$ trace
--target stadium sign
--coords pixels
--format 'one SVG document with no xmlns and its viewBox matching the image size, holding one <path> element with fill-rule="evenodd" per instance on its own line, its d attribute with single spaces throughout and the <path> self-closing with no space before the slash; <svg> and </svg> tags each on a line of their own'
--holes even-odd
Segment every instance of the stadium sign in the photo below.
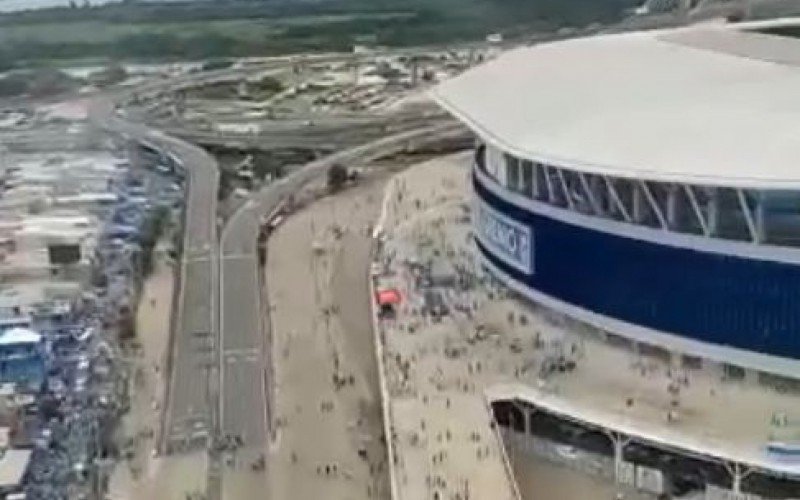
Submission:
<svg viewBox="0 0 800 500">
<path fill-rule="evenodd" d="M 532 247 L 533 241 L 531 228 L 517 222 L 491 208 L 477 198 L 474 209 L 477 235 L 481 243 L 507 264 L 527 274 L 533 274 L 532 259 Z"/>
</svg>

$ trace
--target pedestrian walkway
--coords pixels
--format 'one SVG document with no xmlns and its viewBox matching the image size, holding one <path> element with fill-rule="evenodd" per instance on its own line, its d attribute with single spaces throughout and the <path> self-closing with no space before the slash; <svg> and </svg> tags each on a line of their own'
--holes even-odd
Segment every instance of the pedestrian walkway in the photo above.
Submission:
<svg viewBox="0 0 800 500">
<path fill-rule="evenodd" d="M 680 445 L 700 453 L 710 453 L 766 468 L 794 473 L 796 466 L 771 459 L 765 451 L 766 443 L 775 438 L 775 420 L 800 422 L 800 396 L 761 385 L 754 377 L 734 380 L 726 376 L 722 367 L 708 363 L 700 367 L 679 365 L 658 355 L 608 343 L 599 332 L 516 297 L 484 273 L 472 250 L 469 221 L 470 197 L 468 155 L 443 158 L 415 166 L 394 179 L 384 199 L 381 260 L 375 267 L 378 289 L 398 289 L 403 302 L 381 321 L 396 447 L 400 499 L 425 498 L 445 482 L 449 493 L 464 493 L 463 485 L 469 482 L 472 498 L 504 498 L 502 449 L 492 442 L 484 400 L 488 395 L 529 396 L 599 424 L 622 424 L 655 440 Z M 471 456 L 464 451 L 476 432 Z M 463 456 L 476 457 L 466 463 Z"/>
</svg>

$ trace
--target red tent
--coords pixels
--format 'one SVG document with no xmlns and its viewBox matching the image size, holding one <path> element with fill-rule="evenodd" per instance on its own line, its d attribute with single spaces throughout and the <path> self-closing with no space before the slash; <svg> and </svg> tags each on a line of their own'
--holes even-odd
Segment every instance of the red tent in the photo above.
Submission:
<svg viewBox="0 0 800 500">
<path fill-rule="evenodd" d="M 392 288 L 388 289 L 380 290 L 376 292 L 376 301 L 380 306 L 393 305 L 399 304 L 401 301 L 401 297 L 400 292 L 396 289 Z"/>
</svg>

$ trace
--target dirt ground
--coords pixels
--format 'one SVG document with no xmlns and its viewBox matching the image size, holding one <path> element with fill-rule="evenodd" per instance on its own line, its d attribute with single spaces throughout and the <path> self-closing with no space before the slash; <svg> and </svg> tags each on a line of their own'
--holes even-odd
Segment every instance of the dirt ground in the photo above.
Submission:
<svg viewBox="0 0 800 500">
<path fill-rule="evenodd" d="M 268 292 L 272 317 L 275 382 L 275 419 L 277 427 L 268 463 L 271 499 L 310 499 L 315 498 L 340 499 L 388 498 L 377 371 L 370 322 L 368 281 L 371 226 L 378 217 L 386 176 L 362 180 L 361 184 L 338 195 L 320 201 L 289 218 L 270 239 L 267 268 Z"/>
<path fill-rule="evenodd" d="M 174 279 L 172 265 L 159 254 L 153 274 L 145 281 L 137 317 L 137 338 L 141 347 L 138 353 L 131 356 L 133 379 L 131 387 L 131 408 L 122 423 L 123 434 L 132 452 L 132 459 L 118 463 L 111 480 L 111 498 L 123 500 L 155 499 L 162 500 L 185 500 L 187 492 L 205 491 L 205 454 L 168 457 L 154 456 L 165 387 L 164 365 L 166 360 Z"/>
</svg>

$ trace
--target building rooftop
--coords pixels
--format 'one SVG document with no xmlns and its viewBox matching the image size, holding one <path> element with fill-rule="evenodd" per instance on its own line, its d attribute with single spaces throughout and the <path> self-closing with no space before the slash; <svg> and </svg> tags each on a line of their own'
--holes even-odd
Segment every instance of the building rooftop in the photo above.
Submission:
<svg viewBox="0 0 800 500">
<path fill-rule="evenodd" d="M 0 458 L 0 487 L 6 487 L 15 486 L 21 483 L 24 474 L 27 468 L 32 451 L 28 450 L 10 449 L 4 452 Z"/>
<path fill-rule="evenodd" d="M 0 345 L 26 344 L 29 343 L 39 343 L 41 340 L 41 335 L 32 330 L 25 328 L 12 328 L 0 333 Z"/>
<path fill-rule="evenodd" d="M 24 282 L 10 284 L 0 287 L 0 310 L 18 307 L 23 310 L 39 304 L 73 300 L 81 294 L 81 287 L 79 283 L 68 281 L 58 281 L 49 279 L 43 280 L 31 280 Z M 5 318 L 0 317 L 0 322 Z"/>
<path fill-rule="evenodd" d="M 757 24 L 747 28 L 713 24 L 671 30 L 605 35 L 518 48 L 442 84 L 432 92 L 441 104 L 495 146 L 520 157 L 592 173 L 660 181 L 754 188 L 800 188 L 800 173 L 795 164 L 800 152 L 800 97 L 796 90 L 800 84 L 800 39 L 756 32 Z"/>
<path fill-rule="evenodd" d="M 627 413 L 619 403 L 619 394 L 605 398 L 604 404 L 598 404 L 600 398 L 595 398 L 594 405 L 586 397 L 574 396 L 578 393 L 562 394 L 553 391 L 552 387 L 536 387 L 530 384 L 511 383 L 492 386 L 487 389 L 487 395 L 490 400 L 515 400 L 524 401 L 555 415 L 626 435 L 669 449 L 676 449 L 686 454 L 709 457 L 731 463 L 737 463 L 770 472 L 785 474 L 791 477 L 800 477 L 800 463 L 769 456 L 765 451 L 767 440 L 766 432 L 750 422 L 741 431 L 741 439 L 736 440 L 716 435 L 711 431 L 700 428 L 703 424 L 699 422 L 683 423 L 671 425 L 662 420 L 643 417 L 642 412 L 634 411 Z M 708 424 L 723 415 L 714 415 L 704 424 Z M 768 417 L 764 414 L 763 427 L 768 421 Z M 741 423 L 747 419 L 733 419 Z M 780 404 L 775 397 L 775 404 Z M 693 419 L 694 414 L 686 420 Z"/>
</svg>

